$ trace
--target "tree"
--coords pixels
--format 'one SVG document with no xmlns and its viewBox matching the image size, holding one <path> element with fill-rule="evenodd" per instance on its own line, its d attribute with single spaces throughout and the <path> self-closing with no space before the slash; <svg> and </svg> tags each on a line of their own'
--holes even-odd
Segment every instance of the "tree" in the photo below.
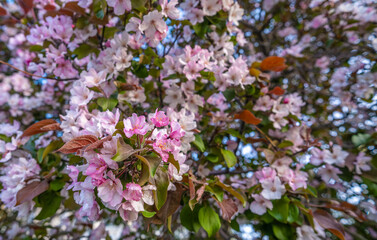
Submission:
<svg viewBox="0 0 377 240">
<path fill-rule="evenodd" d="M 377 189 L 376 125 L 377 49 L 377 9 L 374 1 L 307 1 L 275 0 L 251 1 L 215 0 L 187 1 L 81 0 L 65 1 L 43 0 L 6 1 L 0 5 L 1 70 L 0 95 L 0 165 L 1 235 L 21 239 L 73 238 L 180 239 L 202 238 L 225 239 L 249 239 L 267 236 L 271 239 L 375 239 L 377 215 L 375 204 Z"/>
</svg>

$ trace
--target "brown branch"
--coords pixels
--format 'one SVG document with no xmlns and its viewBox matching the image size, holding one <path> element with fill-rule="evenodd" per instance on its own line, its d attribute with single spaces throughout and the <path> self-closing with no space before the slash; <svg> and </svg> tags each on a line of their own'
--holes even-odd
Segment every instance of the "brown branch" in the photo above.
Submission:
<svg viewBox="0 0 377 240">
<path fill-rule="evenodd" d="M 217 171 L 213 171 L 209 173 L 209 175 L 216 176 L 216 175 L 229 174 L 239 174 L 251 172 L 254 170 L 237 170 L 231 171 L 228 169 L 225 170 Z"/>
<path fill-rule="evenodd" d="M 32 77 L 48 79 L 58 81 L 68 81 L 79 80 L 76 78 L 70 78 L 64 79 L 48 77 L 45 77 L 33 74 L 20 69 L 8 63 L 1 60 L 0 59 L 0 63 L 3 64 L 4 64 L 14 69 L 27 75 Z"/>
</svg>

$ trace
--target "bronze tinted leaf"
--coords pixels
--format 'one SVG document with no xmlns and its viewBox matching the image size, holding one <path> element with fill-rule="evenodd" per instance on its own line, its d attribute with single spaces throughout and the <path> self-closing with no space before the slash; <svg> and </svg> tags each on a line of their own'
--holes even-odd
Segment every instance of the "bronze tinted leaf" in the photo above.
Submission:
<svg viewBox="0 0 377 240">
<path fill-rule="evenodd" d="M 243 111 L 237 114 L 235 114 L 234 118 L 237 119 L 239 119 L 245 122 L 246 123 L 255 125 L 259 124 L 262 120 L 256 117 L 255 116 L 255 115 L 248 110 L 243 110 Z"/>
<path fill-rule="evenodd" d="M 75 138 L 66 143 L 59 149 L 57 151 L 65 154 L 74 153 L 83 148 L 89 145 L 98 141 L 98 139 L 96 136 L 92 135 L 84 135 Z"/>
<path fill-rule="evenodd" d="M 51 130 L 47 130 L 43 129 L 42 128 L 46 127 L 47 129 L 52 127 L 51 126 L 49 127 L 46 126 L 53 125 L 56 129 L 56 125 L 53 124 L 60 124 L 55 121 L 56 120 L 50 119 L 46 119 L 35 123 L 26 129 L 21 137 L 25 137 L 34 135 L 45 132 L 49 131 Z"/>
<path fill-rule="evenodd" d="M 217 202 L 219 205 L 222 211 L 222 216 L 224 220 L 229 221 L 230 221 L 234 214 L 237 213 L 238 209 L 238 207 L 235 202 L 231 199 L 225 199 L 221 202 Z"/>
<path fill-rule="evenodd" d="M 18 0 L 18 2 L 21 7 L 24 11 L 25 15 L 33 8 L 33 0 Z"/>
<path fill-rule="evenodd" d="M 41 130 L 44 131 L 60 130 L 63 130 L 60 128 L 60 124 L 58 123 L 55 123 L 51 124 L 41 127 Z"/>
<path fill-rule="evenodd" d="M 342 240 L 346 239 L 345 238 L 345 235 L 344 230 L 341 224 L 337 222 L 331 214 L 323 210 L 317 209 L 313 214 L 314 219 L 318 222 L 320 226 L 329 231 Z"/>
<path fill-rule="evenodd" d="M 161 224 L 165 223 L 169 216 L 170 216 L 176 212 L 180 205 L 182 193 L 183 193 L 183 189 L 181 185 L 179 184 L 175 184 L 176 188 L 176 191 L 169 191 L 168 194 L 166 201 L 159 211 L 157 213 L 152 219 L 152 223 L 157 224 Z"/>
<path fill-rule="evenodd" d="M 269 56 L 271 57 L 268 57 L 262 61 L 260 66 L 263 71 L 273 71 L 278 72 L 283 71 L 286 67 L 287 69 L 287 65 L 285 65 L 285 59 L 281 57 L 273 56 Z"/>
<path fill-rule="evenodd" d="M 283 95 L 285 92 L 285 90 L 278 86 L 277 86 L 270 91 L 268 92 L 271 94 L 273 94 L 279 96 Z"/>
<path fill-rule="evenodd" d="M 7 13 L 6 9 L 5 9 L 1 7 L 0 8 L 0 16 L 6 16 L 7 14 Z"/>
<path fill-rule="evenodd" d="M 107 141 L 110 141 L 112 138 L 113 137 L 109 135 L 109 136 L 102 138 L 102 139 L 95 142 L 89 145 L 85 148 L 85 152 L 88 151 L 98 148 L 102 148 L 103 147 L 103 143 Z"/>
<path fill-rule="evenodd" d="M 35 181 L 28 184 L 17 193 L 16 200 L 16 206 L 26 202 L 30 201 L 35 197 L 49 189 L 49 185 L 47 181 L 48 180 L 44 180 L 40 182 L 37 182 Z"/>
</svg>

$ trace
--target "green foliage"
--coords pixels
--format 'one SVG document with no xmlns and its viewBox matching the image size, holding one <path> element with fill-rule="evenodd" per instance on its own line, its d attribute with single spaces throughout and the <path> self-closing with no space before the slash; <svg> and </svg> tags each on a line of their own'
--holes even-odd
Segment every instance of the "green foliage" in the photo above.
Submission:
<svg viewBox="0 0 377 240">
<path fill-rule="evenodd" d="M 154 190 L 154 195 L 155 205 L 158 211 L 162 206 L 163 206 L 167 198 L 167 191 L 169 184 L 169 177 L 165 169 L 159 167 L 154 177 L 155 182 L 157 190 L 155 192 Z"/>
<path fill-rule="evenodd" d="M 200 228 L 199 217 L 198 215 L 200 207 L 196 205 L 194 209 L 193 212 L 187 204 L 182 208 L 180 215 L 180 220 L 182 225 L 186 228 L 191 231 L 198 232 Z"/>
<path fill-rule="evenodd" d="M 195 139 L 192 143 L 199 151 L 204 152 L 205 150 L 205 146 L 203 141 L 200 135 L 197 134 L 195 135 Z"/>
<path fill-rule="evenodd" d="M 40 220 L 42 220 L 53 216 L 56 212 L 60 206 L 62 198 L 55 192 L 53 191 L 48 191 L 38 196 L 38 200 L 39 204 L 42 208 L 41 212 L 39 214 L 35 219 Z"/>
<path fill-rule="evenodd" d="M 234 166 L 237 162 L 237 158 L 232 151 L 227 150 L 223 149 L 221 149 L 221 152 L 225 160 L 228 167 L 230 168 Z"/>
<path fill-rule="evenodd" d="M 208 205 L 206 205 L 201 208 L 200 209 L 198 215 L 200 224 L 208 234 L 209 237 L 211 237 L 220 229 L 221 225 L 220 219 L 218 215 L 214 210 L 213 208 Z"/>
<path fill-rule="evenodd" d="M 277 220 L 281 222 L 286 223 L 288 218 L 289 212 L 289 203 L 290 201 L 287 196 L 285 196 L 281 199 L 277 200 L 273 200 L 273 208 L 272 210 L 268 210 L 268 213 L 272 216 Z"/>
<path fill-rule="evenodd" d="M 110 111 L 118 104 L 118 100 L 113 98 L 104 98 L 102 97 L 97 99 L 97 104 L 101 107 L 103 111 L 110 110 Z"/>
</svg>

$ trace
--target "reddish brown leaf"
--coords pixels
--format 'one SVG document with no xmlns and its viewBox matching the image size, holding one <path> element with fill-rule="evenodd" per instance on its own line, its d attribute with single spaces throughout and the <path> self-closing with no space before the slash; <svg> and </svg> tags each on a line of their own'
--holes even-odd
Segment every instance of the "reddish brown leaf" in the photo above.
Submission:
<svg viewBox="0 0 377 240">
<path fill-rule="evenodd" d="M 169 191 L 168 194 L 167 199 L 163 206 L 161 208 L 151 220 L 151 223 L 158 224 L 164 224 L 169 216 L 170 216 L 175 213 L 178 208 L 179 208 L 183 191 L 183 187 L 179 184 L 175 184 L 177 190 L 173 191 Z"/>
<path fill-rule="evenodd" d="M 203 185 L 197 190 L 196 195 L 197 193 L 197 199 L 196 197 L 197 202 L 199 202 L 203 195 L 205 190 L 205 186 L 207 185 Z"/>
<path fill-rule="evenodd" d="M 41 133 L 49 131 L 50 130 L 44 130 L 41 128 L 46 127 L 49 125 L 56 124 L 58 124 L 55 120 L 51 119 L 44 119 L 46 120 L 42 120 L 36 123 L 35 123 L 26 129 L 21 137 L 25 137 L 30 136 Z"/>
<path fill-rule="evenodd" d="M 85 9 L 79 6 L 78 3 L 79 2 L 68 2 L 68 4 L 67 2 L 63 8 L 65 10 L 70 11 L 75 13 L 79 13 L 79 14 L 83 15 L 87 14 L 85 13 Z"/>
<path fill-rule="evenodd" d="M 273 56 L 269 56 L 271 57 L 268 57 L 261 62 L 261 66 L 260 66 L 263 71 L 272 71 L 279 72 L 287 68 L 287 65 L 285 65 L 285 59 L 281 57 Z"/>
<path fill-rule="evenodd" d="M 335 220 L 332 215 L 327 212 L 323 210 L 317 209 L 313 214 L 314 219 L 318 222 L 320 226 L 329 231 L 342 240 L 345 240 L 345 234 L 342 225 Z"/>
<path fill-rule="evenodd" d="M 235 202 L 231 199 L 225 199 L 221 202 L 217 201 L 222 211 L 222 216 L 224 220 L 229 221 L 230 221 L 234 214 L 237 213 L 238 209 L 238 207 Z"/>
<path fill-rule="evenodd" d="M 234 119 L 239 119 L 245 122 L 246 123 L 255 125 L 259 124 L 262 120 L 256 117 L 255 116 L 254 114 L 247 110 L 243 110 L 241 113 L 237 114 L 236 113 Z"/>
<path fill-rule="evenodd" d="M 275 88 L 268 92 L 271 94 L 273 94 L 279 96 L 283 95 L 285 93 L 285 89 L 284 91 L 281 87 L 277 86 Z"/>
<path fill-rule="evenodd" d="M 98 141 L 98 139 L 96 136 L 92 135 L 84 135 L 75 138 L 66 143 L 59 149 L 57 151 L 65 154 L 74 153 L 83 148 L 89 145 Z"/>
<path fill-rule="evenodd" d="M 28 184 L 17 193 L 16 200 L 16 206 L 26 202 L 30 201 L 35 197 L 49 189 L 49 185 L 47 181 L 48 180 L 44 180 L 40 182 L 37 182 L 35 181 Z"/>
<path fill-rule="evenodd" d="M 47 4 L 44 8 L 45 10 L 50 11 L 54 10 L 57 8 L 53 5 Z"/>
<path fill-rule="evenodd" d="M 41 130 L 45 131 L 58 130 L 63 130 L 60 128 L 60 124 L 58 123 L 55 123 L 51 124 L 41 127 Z"/>
<path fill-rule="evenodd" d="M 0 8 L 0 16 L 6 16 L 7 14 L 7 13 L 6 9 L 5 9 L 1 7 Z"/>
<path fill-rule="evenodd" d="M 191 178 L 189 178 L 189 188 L 190 196 L 190 200 L 194 199 L 196 194 L 195 191 L 195 187 Z"/>
<path fill-rule="evenodd" d="M 102 139 L 95 142 L 89 145 L 85 148 L 85 152 L 88 151 L 98 148 L 102 148 L 103 147 L 103 143 L 107 141 L 110 141 L 112 138 L 112 136 L 108 136 L 104 138 L 102 138 Z"/>
<path fill-rule="evenodd" d="M 33 7 L 33 0 L 18 0 L 19 4 L 22 8 L 23 9 L 25 14 L 27 14 Z"/>
</svg>

